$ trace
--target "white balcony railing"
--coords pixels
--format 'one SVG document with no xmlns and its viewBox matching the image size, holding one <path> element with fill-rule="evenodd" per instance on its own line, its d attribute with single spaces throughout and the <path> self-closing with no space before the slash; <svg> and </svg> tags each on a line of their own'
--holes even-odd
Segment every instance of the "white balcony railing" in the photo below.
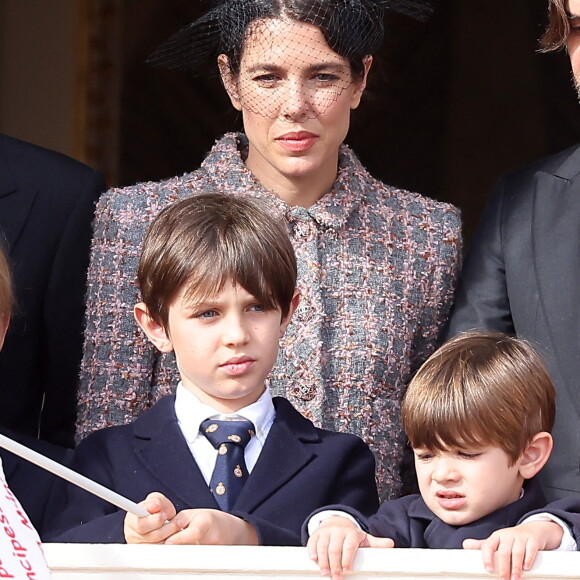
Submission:
<svg viewBox="0 0 580 580">
<path fill-rule="evenodd" d="M 55 580 L 173 580 L 180 578 L 211 580 L 223 579 L 230 580 L 237 578 L 271 580 L 294 578 L 323 580 L 316 565 L 308 559 L 305 548 L 197 546 L 124 545 L 44 544 L 44 550 Z M 488 580 L 493 577 L 484 572 L 479 552 L 456 550 L 380 549 L 362 549 L 356 556 L 354 570 L 348 580 L 436 580 L 449 579 Z M 580 552 L 546 552 L 539 555 L 532 570 L 523 576 L 529 580 L 568 579 L 580 580 Z"/>
</svg>

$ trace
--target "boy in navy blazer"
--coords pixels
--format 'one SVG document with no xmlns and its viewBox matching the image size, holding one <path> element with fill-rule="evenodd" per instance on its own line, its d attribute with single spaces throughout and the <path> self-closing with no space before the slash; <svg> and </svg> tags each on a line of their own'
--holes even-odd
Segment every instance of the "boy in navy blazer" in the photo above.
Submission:
<svg viewBox="0 0 580 580">
<path fill-rule="evenodd" d="M 427 360 L 410 383 L 402 407 L 402 422 L 413 449 L 420 493 L 384 503 L 376 514 L 368 518 L 345 506 L 330 506 L 320 509 L 309 518 L 303 531 L 311 558 L 319 562 L 323 574 L 339 578 L 350 569 L 357 547 L 481 549 L 486 570 L 494 572 L 494 554 L 498 556 L 497 570 L 501 578 L 517 578 L 532 565 L 538 550 L 576 549 L 580 530 L 580 502 L 575 499 L 562 499 L 548 505 L 535 476 L 548 460 L 552 447 L 551 431 L 555 413 L 555 390 L 543 364 L 530 345 L 521 340 L 498 333 L 473 332 L 460 335 L 444 345 Z"/>
<path fill-rule="evenodd" d="M 52 503 L 53 517 L 48 538 L 54 541 L 102 543 L 106 542 L 300 545 L 300 528 L 306 516 L 318 507 L 331 503 L 345 504 L 370 516 L 378 507 L 373 454 L 358 437 L 318 429 L 282 398 L 271 398 L 265 382 L 278 354 L 278 344 L 298 303 L 295 256 L 285 227 L 251 201 L 220 194 L 205 194 L 180 201 L 162 211 L 147 232 L 137 275 L 143 301 L 134 308 L 136 321 L 159 350 L 174 353 L 181 378 L 175 396 L 166 396 L 132 424 L 104 429 L 89 435 L 76 449 L 72 468 L 143 505 L 150 514 L 140 519 L 65 483 L 61 486 Z M 222 420 L 252 423 L 243 433 L 250 440 L 241 452 L 240 435 L 232 435 L 216 449 L 209 439 Z M 220 475 L 217 469 L 235 453 L 242 453 L 234 468 Z M 131 405 L 130 398 L 118 404 Z"/>
</svg>

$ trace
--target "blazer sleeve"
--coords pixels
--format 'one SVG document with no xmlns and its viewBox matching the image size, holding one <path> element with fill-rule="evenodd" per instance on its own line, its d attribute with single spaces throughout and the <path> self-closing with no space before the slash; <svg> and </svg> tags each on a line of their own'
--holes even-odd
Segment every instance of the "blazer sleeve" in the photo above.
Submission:
<svg viewBox="0 0 580 580">
<path fill-rule="evenodd" d="M 60 479 L 53 489 L 44 519 L 42 541 L 73 543 L 125 543 L 123 527 L 126 512 L 71 483 Z M 82 442 L 74 452 L 74 458 L 69 467 L 74 470 L 110 489 L 116 490 L 115 480 L 110 465 L 110 458 L 104 445 L 99 444 L 99 440 L 92 437 Z"/>
<path fill-rule="evenodd" d="M 538 509 L 523 516 L 518 523 L 519 524 L 528 517 L 535 514 L 544 513 L 549 513 L 559 518 L 567 524 L 580 550 L 580 499 L 571 497 L 554 501 L 550 503 L 543 508 Z"/>
<path fill-rule="evenodd" d="M 397 500 L 385 501 L 375 514 L 366 516 L 349 506 L 339 504 L 326 506 L 312 513 L 306 520 L 302 529 L 302 541 L 305 546 L 308 540 L 308 531 L 307 527 L 309 519 L 321 511 L 330 510 L 342 511 L 353 517 L 364 531 L 374 536 L 382 538 L 389 538 L 393 540 L 396 548 L 412 548 L 412 531 L 411 520 L 408 514 L 409 505 L 416 499 L 417 495 L 410 495 Z"/>
<path fill-rule="evenodd" d="M 336 504 L 347 506 L 364 517 L 373 513 L 378 509 L 379 503 L 375 477 L 375 462 L 373 454 L 360 439 L 357 445 L 350 447 L 350 453 L 344 456 L 340 463 L 337 456 L 330 458 L 336 464 L 337 470 L 341 475 L 337 477 L 330 477 L 330 485 L 326 485 L 327 490 L 319 505 Z M 260 545 L 300 546 L 305 513 L 301 516 L 296 525 L 289 522 L 295 515 L 300 513 L 300 508 L 297 504 L 292 515 L 288 513 L 286 525 L 276 522 L 268 521 L 253 514 L 238 512 L 232 513 L 253 525 L 257 532 Z M 322 472 L 320 482 L 312 481 L 312 489 L 304 488 L 303 493 L 318 494 L 324 486 L 324 472 L 332 473 L 329 469 Z M 300 504 L 300 498 L 295 498 L 296 503 Z"/>
<path fill-rule="evenodd" d="M 465 331 L 479 329 L 495 330 L 509 334 L 515 333 L 511 314 L 506 279 L 504 244 L 502 228 L 507 204 L 511 202 L 507 195 L 509 175 L 504 175 L 500 179 L 491 196 L 475 234 L 463 270 L 448 327 L 444 335 L 445 340 Z"/>
<path fill-rule="evenodd" d="M 44 359 L 46 381 L 44 387 L 44 399 L 40 424 L 40 437 L 69 446 L 74 446 L 74 440 L 79 363 L 82 355 L 82 340 L 84 323 L 86 279 L 89 257 L 92 223 L 96 201 L 106 187 L 101 172 L 82 167 L 83 171 L 77 178 L 74 187 L 79 192 L 74 197 L 76 202 L 71 212 L 55 253 L 45 296 L 42 351 Z M 68 189 L 74 188 L 69 184 Z"/>
</svg>

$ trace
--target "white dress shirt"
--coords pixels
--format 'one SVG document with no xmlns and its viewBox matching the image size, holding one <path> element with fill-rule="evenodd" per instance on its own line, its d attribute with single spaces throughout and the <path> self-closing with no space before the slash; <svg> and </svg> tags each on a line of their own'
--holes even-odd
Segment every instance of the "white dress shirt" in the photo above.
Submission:
<svg viewBox="0 0 580 580">
<path fill-rule="evenodd" d="M 255 434 L 246 446 L 244 455 L 247 469 L 251 473 L 258 459 L 276 415 L 269 388 L 265 388 L 264 392 L 256 402 L 243 408 L 232 414 L 225 414 L 200 401 L 198 397 L 184 387 L 180 381 L 176 389 L 175 410 L 179 426 L 191 452 L 208 486 L 214 469 L 217 457 L 217 451 L 205 436 L 200 431 L 200 424 L 207 419 L 225 420 L 244 419 L 251 421 L 255 428 Z"/>
</svg>

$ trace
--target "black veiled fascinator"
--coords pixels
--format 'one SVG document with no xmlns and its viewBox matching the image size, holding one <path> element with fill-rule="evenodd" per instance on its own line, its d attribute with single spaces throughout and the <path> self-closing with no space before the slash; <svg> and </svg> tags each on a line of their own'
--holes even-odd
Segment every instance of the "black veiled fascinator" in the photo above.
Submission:
<svg viewBox="0 0 580 580">
<path fill-rule="evenodd" d="M 226 54 L 234 71 L 238 68 L 245 33 L 249 25 L 256 20 L 288 16 L 298 21 L 314 24 L 320 28 L 330 48 L 342 56 L 351 59 L 361 58 L 375 53 L 380 46 L 384 35 L 383 10 L 391 10 L 420 21 L 427 21 L 435 9 L 429 0 L 213 0 L 212 5 L 207 13 L 172 36 L 148 58 L 149 63 L 179 70 L 198 71 L 210 63 L 215 64 L 216 57 L 222 53 Z"/>
</svg>

